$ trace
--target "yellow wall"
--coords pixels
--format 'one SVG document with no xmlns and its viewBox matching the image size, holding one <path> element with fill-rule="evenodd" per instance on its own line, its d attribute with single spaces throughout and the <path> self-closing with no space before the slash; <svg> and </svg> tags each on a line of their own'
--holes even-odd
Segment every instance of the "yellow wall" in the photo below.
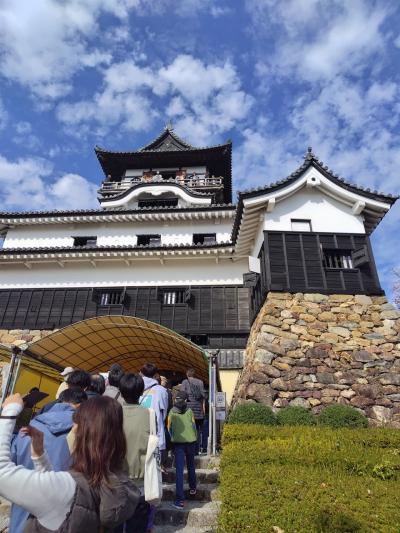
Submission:
<svg viewBox="0 0 400 533">
<path fill-rule="evenodd" d="M 235 388 L 240 374 L 240 370 L 235 369 L 229 370 L 221 370 L 220 368 L 219 372 L 222 390 L 222 391 L 226 393 L 227 404 L 230 405 Z"/>
</svg>

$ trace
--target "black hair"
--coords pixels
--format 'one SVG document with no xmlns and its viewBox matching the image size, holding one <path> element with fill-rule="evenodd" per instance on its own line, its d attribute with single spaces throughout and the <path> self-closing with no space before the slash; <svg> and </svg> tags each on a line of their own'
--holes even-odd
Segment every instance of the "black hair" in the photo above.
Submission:
<svg viewBox="0 0 400 533">
<path fill-rule="evenodd" d="M 113 386 L 118 387 L 121 379 L 122 378 L 124 374 L 124 370 L 123 369 L 120 365 L 116 363 L 111 366 L 108 376 L 108 382 L 110 386 Z"/>
<path fill-rule="evenodd" d="M 90 377 L 90 385 L 87 390 L 97 393 L 99 395 L 103 395 L 105 391 L 106 386 L 104 377 L 100 374 L 91 374 Z"/>
<path fill-rule="evenodd" d="M 138 404 L 140 396 L 143 394 L 144 388 L 144 382 L 142 377 L 138 374 L 130 373 L 126 373 L 121 379 L 119 387 L 122 396 L 125 401 L 129 404 Z"/>
<path fill-rule="evenodd" d="M 87 400 L 87 396 L 86 392 L 79 387 L 73 386 L 62 391 L 59 397 L 59 402 L 64 403 L 69 403 L 77 405 L 82 403 L 82 402 Z"/>
<path fill-rule="evenodd" d="M 75 370 L 69 374 L 67 380 L 68 387 L 69 386 L 76 386 L 81 388 L 82 389 L 87 389 L 90 385 L 90 375 L 88 372 L 81 370 Z"/>
<path fill-rule="evenodd" d="M 196 372 L 194 368 L 189 368 L 186 373 L 187 377 L 195 377 Z"/>
<path fill-rule="evenodd" d="M 158 369 L 155 364 L 149 363 L 145 363 L 147 364 L 144 364 L 140 371 L 145 377 L 152 378 L 158 373 Z"/>
</svg>

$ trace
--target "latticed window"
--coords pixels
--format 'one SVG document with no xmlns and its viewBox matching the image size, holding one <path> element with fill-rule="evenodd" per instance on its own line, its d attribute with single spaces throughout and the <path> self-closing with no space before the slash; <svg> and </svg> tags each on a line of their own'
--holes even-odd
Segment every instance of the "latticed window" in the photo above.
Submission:
<svg viewBox="0 0 400 533">
<path fill-rule="evenodd" d="M 353 261 L 351 251 L 339 250 L 324 250 L 324 264 L 325 268 L 353 269 Z"/>
<path fill-rule="evenodd" d="M 118 305 L 122 305 L 123 301 L 124 293 L 122 290 L 108 290 L 104 291 L 99 291 L 97 297 L 99 305 L 103 306 Z"/>
<path fill-rule="evenodd" d="M 190 291 L 187 289 L 176 289 L 172 290 L 167 290 L 163 292 L 163 296 L 162 301 L 164 305 L 169 305 L 184 304 L 189 302 L 190 296 Z"/>
</svg>

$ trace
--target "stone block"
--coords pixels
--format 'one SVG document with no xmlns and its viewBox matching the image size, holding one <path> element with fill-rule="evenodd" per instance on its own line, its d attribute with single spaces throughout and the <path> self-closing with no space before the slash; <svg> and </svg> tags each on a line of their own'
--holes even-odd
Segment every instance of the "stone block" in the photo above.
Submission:
<svg viewBox="0 0 400 533">
<path fill-rule="evenodd" d="M 271 384 L 270 384 L 273 389 L 283 391 L 287 391 L 288 389 L 288 383 L 281 378 L 277 378 L 273 380 L 272 380 Z"/>
<path fill-rule="evenodd" d="M 278 344 L 268 343 L 263 343 L 262 347 L 268 351 L 278 355 L 283 355 L 285 354 L 285 350 Z"/>
<path fill-rule="evenodd" d="M 310 302 L 316 303 L 320 303 L 328 300 L 328 296 L 323 294 L 315 293 L 308 293 L 304 294 L 304 300 Z"/>
<path fill-rule="evenodd" d="M 278 362 L 274 361 L 273 364 L 274 366 L 280 370 L 285 372 L 290 370 L 291 368 L 290 364 Z"/>
<path fill-rule="evenodd" d="M 272 406 L 273 402 L 273 392 L 270 386 L 268 385 L 255 383 L 251 383 L 247 388 L 246 395 L 248 399 L 252 399 L 259 403 L 261 403 L 265 405 Z"/>
<path fill-rule="evenodd" d="M 314 322 L 316 319 L 314 315 L 305 313 L 301 313 L 300 315 L 300 319 L 308 323 Z"/>
<path fill-rule="evenodd" d="M 393 410 L 387 407 L 379 406 L 372 406 L 369 412 L 370 417 L 376 420 L 380 425 L 384 425 L 389 423 L 391 421 Z"/>
<path fill-rule="evenodd" d="M 264 364 L 270 364 L 275 357 L 275 354 L 263 349 L 257 349 L 255 353 L 255 358 L 254 356 L 255 361 Z"/>
<path fill-rule="evenodd" d="M 298 406 L 306 408 L 310 408 L 310 405 L 309 400 L 301 397 L 297 397 L 290 401 L 290 405 L 293 406 Z"/>
<path fill-rule="evenodd" d="M 375 403 L 373 399 L 357 395 L 352 398 L 351 397 L 350 403 L 351 405 L 358 408 L 363 409 L 374 404 Z"/>
<path fill-rule="evenodd" d="M 328 333 L 322 333 L 320 338 L 321 338 L 322 341 L 334 344 L 338 342 L 338 335 L 335 335 L 337 334 L 326 332 Z"/>
<path fill-rule="evenodd" d="M 396 310 L 385 310 L 387 311 L 383 311 L 380 313 L 380 317 L 383 319 L 399 319 L 400 317 L 400 311 Z"/>
<path fill-rule="evenodd" d="M 313 398 L 309 398 L 308 400 L 309 404 L 313 407 L 317 406 L 321 404 L 321 401 L 319 399 Z"/>
<path fill-rule="evenodd" d="M 343 397 L 347 399 L 351 399 L 352 397 L 356 395 L 356 392 L 350 389 L 346 390 L 342 390 L 340 394 Z"/>
<path fill-rule="evenodd" d="M 388 395 L 388 399 L 389 399 L 393 402 L 400 402 L 400 393 L 396 393 L 398 394 L 394 394 Z"/>
<path fill-rule="evenodd" d="M 293 333 L 302 335 L 308 333 L 307 327 L 306 326 L 292 325 L 291 328 L 290 328 Z"/>
<path fill-rule="evenodd" d="M 265 384 L 269 382 L 269 379 L 267 375 L 261 372 L 253 372 L 250 378 L 252 382 L 260 384 Z"/>
<path fill-rule="evenodd" d="M 261 364 L 257 367 L 259 371 L 260 372 L 261 372 L 268 376 L 275 378 L 280 377 L 281 373 L 278 369 L 270 364 Z"/>
<path fill-rule="evenodd" d="M 280 329 L 271 325 L 267 325 L 263 326 L 263 331 L 267 333 L 268 333 L 288 339 L 298 340 L 298 335 L 285 331 L 283 331 Z"/>
<path fill-rule="evenodd" d="M 277 336 L 264 331 L 263 328 L 266 326 L 262 326 L 261 331 L 261 332 L 258 336 L 258 344 L 260 345 L 264 343 L 268 343 L 273 341 L 276 337 Z"/>
<path fill-rule="evenodd" d="M 280 326 L 282 322 L 281 323 L 281 318 L 274 317 L 270 315 L 268 315 L 263 318 L 263 324 L 266 324 L 274 326 Z"/>
<path fill-rule="evenodd" d="M 320 372 L 316 374 L 317 381 L 323 384 L 331 384 L 335 383 L 335 377 L 333 373 L 327 372 Z"/>
<path fill-rule="evenodd" d="M 381 388 L 377 385 L 376 385 L 356 383 L 352 385 L 352 388 L 358 395 L 367 397 L 372 399 L 376 399 L 380 394 L 381 392 Z"/>
<path fill-rule="evenodd" d="M 400 374 L 398 373 L 393 373 L 389 372 L 381 375 L 379 380 L 382 385 L 395 385 L 400 386 Z"/>
<path fill-rule="evenodd" d="M 305 313 L 306 311 L 306 307 L 299 305 L 293 305 L 290 309 L 292 313 L 296 313 L 300 314 L 301 313 Z"/>
<path fill-rule="evenodd" d="M 340 337 L 346 338 L 346 339 L 350 337 L 350 333 L 348 329 L 342 327 L 334 326 L 333 326 L 328 328 L 328 331 L 337 335 Z"/>
<path fill-rule="evenodd" d="M 340 303 L 349 302 L 353 300 L 353 296 L 349 295 L 337 294 L 332 294 L 334 295 L 329 295 L 329 301 L 331 302 Z"/>
<path fill-rule="evenodd" d="M 356 304 L 365 305 L 372 305 L 373 302 L 372 301 L 371 297 L 364 295 L 355 295 L 354 300 Z"/>
<path fill-rule="evenodd" d="M 353 358 L 355 361 L 368 363 L 367 362 L 375 361 L 376 357 L 374 355 L 369 352 L 365 350 L 355 350 L 353 353 Z"/>
<path fill-rule="evenodd" d="M 326 311 L 325 311 L 318 314 L 318 320 L 325 322 L 336 322 L 336 316 L 334 313 Z"/>
</svg>

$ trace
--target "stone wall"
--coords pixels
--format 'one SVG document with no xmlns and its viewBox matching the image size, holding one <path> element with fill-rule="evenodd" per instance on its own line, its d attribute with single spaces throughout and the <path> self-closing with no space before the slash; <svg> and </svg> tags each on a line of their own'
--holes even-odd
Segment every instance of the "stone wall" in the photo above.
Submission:
<svg viewBox="0 0 400 533">
<path fill-rule="evenodd" d="M 246 351 L 245 365 L 235 395 L 235 402 L 254 401 L 269 405 L 276 409 L 289 405 L 298 405 L 306 407 L 317 413 L 326 405 L 336 403 L 351 405 L 363 411 L 374 425 L 389 424 L 400 428 L 400 313 L 383 297 L 370 297 L 362 295 L 338 295 L 274 293 L 270 292 L 252 327 Z"/>
<path fill-rule="evenodd" d="M 0 344 L 10 347 L 15 346 L 19 346 L 40 340 L 42 338 L 58 330 L 23 330 L 19 329 L 9 330 L 0 329 Z"/>
</svg>

